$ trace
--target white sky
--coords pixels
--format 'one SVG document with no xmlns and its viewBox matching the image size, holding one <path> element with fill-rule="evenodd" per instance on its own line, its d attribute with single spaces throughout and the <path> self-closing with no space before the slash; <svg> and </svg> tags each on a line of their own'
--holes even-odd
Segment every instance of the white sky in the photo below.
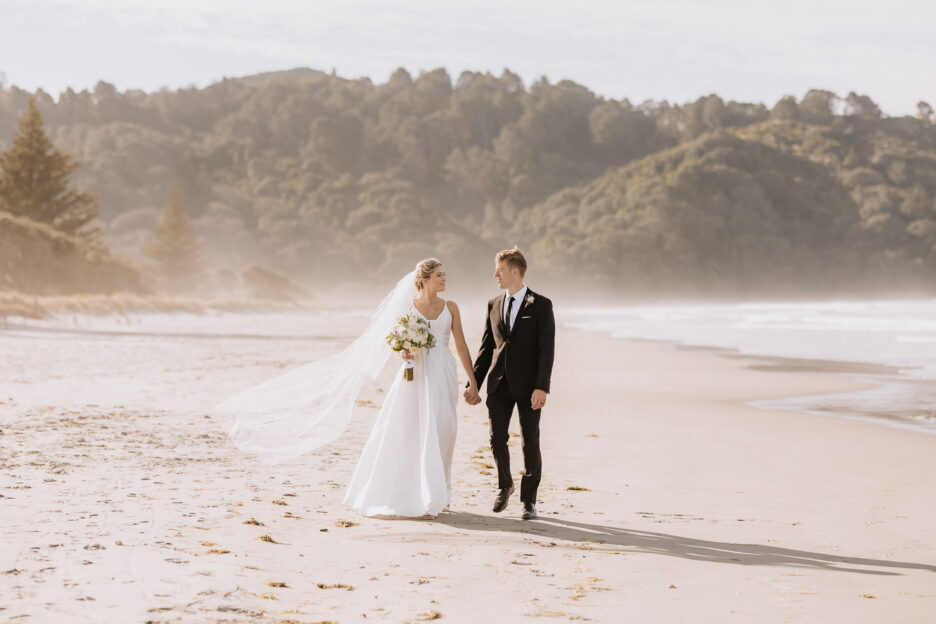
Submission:
<svg viewBox="0 0 936 624">
<path fill-rule="evenodd" d="M 382 82 L 400 65 L 413 73 L 445 66 L 454 80 L 464 68 L 500 74 L 504 66 L 521 75 L 527 84 L 544 74 L 552 81 L 568 78 L 585 85 L 600 95 L 639 102 L 649 99 L 683 102 L 714 92 L 724 98 L 772 104 L 785 93 L 800 96 L 811 88 L 827 88 L 843 96 L 852 90 L 870 95 L 889 115 L 912 114 L 921 98 L 936 106 L 936 3 L 931 0 L 656 0 L 502 1 L 477 0 L 435 1 L 193 0 L 0 0 L 0 72 L 6 73 L 6 84 L 57 93 L 66 87 L 91 88 L 101 78 L 122 89 L 203 86 L 223 77 L 304 66 Z"/>
</svg>

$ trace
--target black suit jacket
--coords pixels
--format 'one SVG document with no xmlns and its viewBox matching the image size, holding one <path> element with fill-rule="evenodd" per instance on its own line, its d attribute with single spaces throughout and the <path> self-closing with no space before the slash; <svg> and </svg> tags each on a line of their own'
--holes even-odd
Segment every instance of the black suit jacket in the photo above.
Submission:
<svg viewBox="0 0 936 624">
<path fill-rule="evenodd" d="M 501 383 L 506 383 L 512 395 L 518 398 L 528 398 L 536 388 L 549 392 L 554 357 L 555 325 L 552 303 L 549 299 L 528 289 L 512 328 L 509 332 L 503 319 L 503 310 L 506 292 L 489 301 L 480 351 L 474 364 L 474 373 L 480 389 L 486 375 L 488 382 L 487 394 L 493 393 Z M 531 295 L 534 302 L 527 303 Z"/>
</svg>

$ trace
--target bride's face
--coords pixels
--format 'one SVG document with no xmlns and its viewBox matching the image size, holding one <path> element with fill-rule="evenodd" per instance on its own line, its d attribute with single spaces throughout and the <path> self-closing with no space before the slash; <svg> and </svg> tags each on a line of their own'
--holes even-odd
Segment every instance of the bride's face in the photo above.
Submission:
<svg viewBox="0 0 936 624">
<path fill-rule="evenodd" d="M 443 292 L 446 288 L 446 276 L 443 265 L 442 267 L 441 265 L 433 271 L 432 275 L 423 282 L 424 287 L 427 292 Z"/>
</svg>

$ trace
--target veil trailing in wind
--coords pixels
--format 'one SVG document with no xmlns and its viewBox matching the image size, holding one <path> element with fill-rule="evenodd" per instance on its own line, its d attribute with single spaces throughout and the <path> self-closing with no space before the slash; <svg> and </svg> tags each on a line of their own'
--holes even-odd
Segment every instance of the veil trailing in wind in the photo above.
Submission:
<svg viewBox="0 0 936 624">
<path fill-rule="evenodd" d="M 377 307 L 366 330 L 346 348 L 340 352 L 309 363 L 258 385 L 235 394 L 213 408 L 212 413 L 223 419 L 230 438 L 239 449 L 256 454 L 265 462 L 278 463 L 301 455 L 336 439 L 346 428 L 356 400 L 366 379 L 376 377 L 383 368 L 392 352 L 384 340 L 402 315 L 407 313 L 416 294 L 414 270 L 401 278 L 393 289 Z"/>
</svg>

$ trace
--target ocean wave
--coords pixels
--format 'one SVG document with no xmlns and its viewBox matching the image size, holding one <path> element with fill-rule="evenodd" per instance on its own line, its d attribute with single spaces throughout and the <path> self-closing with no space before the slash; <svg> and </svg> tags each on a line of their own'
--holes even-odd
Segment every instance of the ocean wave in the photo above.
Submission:
<svg viewBox="0 0 936 624">
<path fill-rule="evenodd" d="M 617 337 L 672 341 L 681 344 L 734 349 L 744 354 L 880 364 L 906 370 L 910 376 L 919 379 L 936 379 L 936 352 L 931 345 L 936 342 L 936 300 L 915 301 L 766 302 L 730 304 L 645 305 L 606 307 L 557 308 L 557 315 L 566 327 L 609 334 Z"/>
</svg>

